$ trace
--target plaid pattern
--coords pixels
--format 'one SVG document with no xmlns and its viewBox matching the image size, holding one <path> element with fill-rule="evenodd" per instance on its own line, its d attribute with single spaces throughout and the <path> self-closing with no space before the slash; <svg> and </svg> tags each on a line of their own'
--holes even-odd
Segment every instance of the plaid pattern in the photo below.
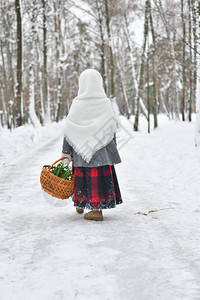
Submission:
<svg viewBox="0 0 200 300">
<path fill-rule="evenodd" d="M 106 165 L 107 166 L 93 167 L 74 167 L 75 180 L 74 187 L 74 194 L 73 196 L 74 206 L 81 208 L 85 208 L 93 210 L 94 209 L 103 209 L 114 208 L 117 204 L 121 204 L 122 200 L 120 191 L 116 175 L 114 166 Z"/>
</svg>

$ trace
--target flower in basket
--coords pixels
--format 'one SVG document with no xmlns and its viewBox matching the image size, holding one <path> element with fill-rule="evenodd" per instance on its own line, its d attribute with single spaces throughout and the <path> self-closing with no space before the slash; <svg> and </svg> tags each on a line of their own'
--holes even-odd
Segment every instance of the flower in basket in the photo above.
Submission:
<svg viewBox="0 0 200 300">
<path fill-rule="evenodd" d="M 63 164 L 63 162 L 58 163 L 56 166 L 54 166 L 51 171 L 55 176 L 56 176 L 63 179 L 71 180 L 72 170 L 72 165 L 71 163 L 66 165 Z"/>
</svg>

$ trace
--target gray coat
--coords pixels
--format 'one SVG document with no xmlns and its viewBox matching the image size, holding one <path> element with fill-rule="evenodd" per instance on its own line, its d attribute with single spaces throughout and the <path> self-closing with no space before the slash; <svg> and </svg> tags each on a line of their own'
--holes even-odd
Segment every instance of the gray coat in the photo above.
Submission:
<svg viewBox="0 0 200 300">
<path fill-rule="evenodd" d="M 64 137 L 63 144 L 63 148 L 62 152 L 66 154 L 70 154 L 73 159 L 74 163 L 74 167 L 96 167 L 106 165 L 112 165 L 117 164 L 121 162 L 121 159 L 118 152 L 117 147 L 116 141 L 116 137 L 114 137 L 112 141 L 107 145 L 102 148 L 96 152 L 88 163 L 84 160 L 83 160 L 81 156 L 77 154 Z"/>
</svg>

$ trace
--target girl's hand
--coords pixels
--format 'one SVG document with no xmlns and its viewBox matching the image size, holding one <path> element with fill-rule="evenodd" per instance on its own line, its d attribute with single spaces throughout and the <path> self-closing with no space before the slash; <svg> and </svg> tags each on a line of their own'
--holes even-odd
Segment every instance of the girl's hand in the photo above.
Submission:
<svg viewBox="0 0 200 300">
<path fill-rule="evenodd" d="M 72 161 L 71 156 L 72 155 L 63 153 L 61 154 L 61 158 L 65 157 L 64 161 L 63 159 L 62 161 L 64 165 L 67 165 Z"/>
</svg>

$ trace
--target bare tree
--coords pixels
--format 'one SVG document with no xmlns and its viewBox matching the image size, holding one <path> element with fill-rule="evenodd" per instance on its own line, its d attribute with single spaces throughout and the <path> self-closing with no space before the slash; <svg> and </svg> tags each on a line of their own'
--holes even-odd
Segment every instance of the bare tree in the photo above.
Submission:
<svg viewBox="0 0 200 300">
<path fill-rule="evenodd" d="M 50 109 L 49 105 L 48 88 L 48 82 L 47 63 L 47 23 L 46 16 L 47 6 L 47 2 L 46 0 L 42 0 L 42 4 L 43 28 L 43 104 L 45 116 L 48 121 L 50 121 Z"/>
<path fill-rule="evenodd" d="M 97 13 L 97 17 L 99 28 L 100 35 L 101 39 L 101 72 L 103 79 L 104 88 L 107 93 L 106 75 L 105 64 L 105 40 L 103 26 L 103 17 L 102 4 L 100 4 L 98 0 L 95 0 L 95 2 Z"/>
<path fill-rule="evenodd" d="M 140 100 L 142 93 L 143 77 L 144 65 L 145 61 L 145 57 L 147 38 L 149 28 L 148 27 L 149 15 L 148 4 L 149 6 L 148 0 L 146 0 L 145 5 L 144 25 L 144 35 L 143 40 L 142 55 L 141 60 L 140 73 L 138 91 L 138 95 L 136 103 L 136 110 L 134 126 L 134 131 L 138 131 L 139 127 L 139 122 L 140 104 Z"/>
<path fill-rule="evenodd" d="M 157 90 L 156 92 L 157 84 L 155 68 L 155 64 L 156 48 L 156 38 L 155 33 L 153 20 L 151 6 L 151 0 L 148 1 L 149 9 L 149 18 L 151 30 L 153 45 L 152 62 L 152 68 L 153 86 L 153 105 L 154 123 L 154 127 L 155 129 L 158 125 L 157 110 L 158 110 L 157 105 Z"/>
<path fill-rule="evenodd" d="M 182 121 L 185 121 L 185 99 L 186 79 L 185 70 L 186 66 L 185 59 L 185 49 L 186 33 L 185 22 L 184 11 L 184 7 L 183 0 L 181 0 L 181 9 L 182 27 L 183 36 L 182 49 L 182 96 L 181 107 Z"/>
<path fill-rule="evenodd" d="M 22 26 L 21 7 L 21 1 L 19 0 L 15 0 L 15 7 L 17 18 L 17 72 L 16 79 L 17 77 L 16 85 L 16 89 L 15 106 L 15 110 L 16 126 L 21 126 L 22 124 L 21 102 L 22 100 Z"/>
<path fill-rule="evenodd" d="M 200 146 L 200 4 L 197 0 L 195 4 L 195 5 L 197 12 L 197 84 L 196 95 L 197 99 L 196 114 L 196 125 L 195 140 L 195 144 L 196 146 Z"/>
<path fill-rule="evenodd" d="M 108 43 L 110 58 L 110 86 L 111 84 L 110 91 L 110 97 L 113 98 L 114 98 L 115 94 L 114 74 L 114 61 L 112 45 L 111 33 L 110 26 L 110 18 L 109 11 L 108 0 L 104 0 L 105 8 L 105 14 L 106 24 L 108 39 Z"/>
</svg>

